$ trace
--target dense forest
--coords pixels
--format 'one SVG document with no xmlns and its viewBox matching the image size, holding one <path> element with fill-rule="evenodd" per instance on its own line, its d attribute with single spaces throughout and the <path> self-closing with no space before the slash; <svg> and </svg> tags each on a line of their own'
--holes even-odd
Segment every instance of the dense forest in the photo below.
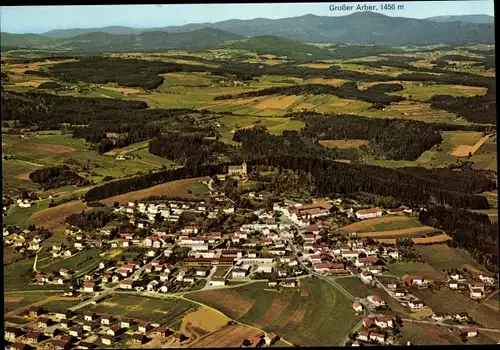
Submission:
<svg viewBox="0 0 500 350">
<path fill-rule="evenodd" d="M 498 250 L 498 223 L 492 223 L 486 214 L 475 213 L 457 208 L 447 208 L 440 206 L 433 206 L 428 209 L 420 212 L 419 219 L 422 223 L 442 230 L 451 235 L 453 239 L 449 244 L 455 246 L 465 249 L 481 264 L 493 271 L 498 272 L 499 253 Z"/>
<path fill-rule="evenodd" d="M 38 169 L 34 171 L 29 174 L 29 178 L 34 182 L 40 184 L 44 190 L 70 185 L 85 186 L 91 184 L 90 180 L 84 178 L 80 176 L 74 171 L 70 169 L 67 165 L 63 164 L 64 165 L 60 165 Z"/>
<path fill-rule="evenodd" d="M 21 128 L 33 128 L 36 130 L 52 130 L 61 128 L 61 124 L 80 125 L 84 125 L 89 123 L 94 120 L 104 120 L 109 118 L 109 115 L 123 116 L 124 112 L 131 113 L 131 111 L 147 108 L 147 103 L 140 101 L 127 101 L 105 98 L 79 98 L 67 96 L 60 96 L 49 94 L 36 92 L 32 92 L 24 94 L 20 93 L 3 91 L 1 94 L 1 116 L 2 120 L 17 120 Z"/>
<path fill-rule="evenodd" d="M 365 192 L 385 196 L 390 196 L 412 206 L 422 206 L 431 203 L 474 209 L 485 209 L 490 208 L 487 199 L 478 193 L 497 188 L 495 181 L 490 179 L 486 173 L 467 169 L 457 168 L 425 170 L 414 168 L 392 169 L 362 164 L 348 164 L 336 162 L 329 159 L 287 155 L 283 156 L 272 156 L 268 154 L 266 157 L 248 159 L 249 168 L 260 165 L 279 167 L 296 171 L 308 172 L 312 175 L 317 195 L 330 196 L 336 193 L 348 193 Z M 228 163 L 221 163 L 215 165 L 195 166 L 162 171 L 111 182 L 95 187 L 88 191 L 85 196 L 85 201 L 93 201 L 153 186 L 157 184 L 180 179 L 214 175 L 226 173 Z"/>
<path fill-rule="evenodd" d="M 415 160 L 425 151 L 442 142 L 442 138 L 439 132 L 429 124 L 423 122 L 410 120 L 373 118 L 348 115 L 323 114 L 311 112 L 298 112 L 285 115 L 285 117 L 289 117 L 303 121 L 306 125 L 300 132 L 302 136 L 324 140 L 334 140 L 361 139 L 370 141 L 370 147 L 379 154 L 393 160 Z"/>
<path fill-rule="evenodd" d="M 458 97 L 447 95 L 436 95 L 431 97 L 427 102 L 431 103 L 431 108 L 446 110 L 454 113 L 470 122 L 485 124 L 496 124 L 496 95 L 493 89 L 488 89 L 488 94 L 470 97 Z"/>
<path fill-rule="evenodd" d="M 267 132 L 266 128 L 262 126 L 255 126 L 254 128 L 248 129 L 240 129 L 236 131 L 233 137 L 233 141 L 239 142 L 241 145 L 240 151 L 243 158 L 248 159 L 256 157 L 277 156 L 284 156 L 292 154 L 296 156 L 313 157 L 321 159 L 330 159 L 341 158 L 354 160 L 358 158 L 358 153 L 356 149 L 351 150 L 331 149 L 325 148 L 319 145 L 317 141 L 306 137 L 302 137 L 297 131 L 285 130 L 282 135 L 273 135 Z"/>
<path fill-rule="evenodd" d="M 89 231 L 104 227 L 108 222 L 118 219 L 121 215 L 114 212 L 109 208 L 104 208 L 102 209 L 95 209 L 93 210 L 69 215 L 66 219 L 66 224 L 74 226 L 80 228 L 78 229 Z"/>
<path fill-rule="evenodd" d="M 433 82 L 437 84 L 448 84 L 457 85 L 474 86 L 490 88 L 495 86 L 495 78 L 476 75 L 466 73 L 452 72 L 446 70 L 438 75 L 426 73 L 403 73 L 398 75 L 395 79 L 399 80 L 410 81 Z"/>
<path fill-rule="evenodd" d="M 61 85 L 59 83 L 51 81 L 47 81 L 40 84 L 37 88 L 38 89 L 57 89 L 61 88 Z"/>
<path fill-rule="evenodd" d="M 233 95 L 221 95 L 216 97 L 215 100 L 242 98 L 247 98 L 270 95 L 302 95 L 307 94 L 318 95 L 329 94 L 337 96 L 341 98 L 350 99 L 355 99 L 367 102 L 383 104 L 389 104 L 393 102 L 403 101 L 404 97 L 387 95 L 386 92 L 391 92 L 403 90 L 403 86 L 399 84 L 379 84 L 364 90 L 359 90 L 355 82 L 349 82 L 337 87 L 330 85 L 314 84 L 298 85 L 282 87 L 273 87 L 255 91 L 251 91 Z"/>
<path fill-rule="evenodd" d="M 227 144 L 220 141 L 207 139 L 201 134 L 194 133 L 190 134 L 182 133 L 170 133 L 159 136 L 149 142 L 149 153 L 172 160 L 184 166 L 190 166 L 205 165 L 210 163 L 214 163 L 222 161 L 238 161 L 235 148 Z"/>
<path fill-rule="evenodd" d="M 201 166 L 195 166 L 179 168 L 171 170 L 159 171 L 140 176 L 133 177 L 109 182 L 91 189 L 85 194 L 84 199 L 87 201 L 93 201 L 102 199 L 121 194 L 146 188 L 159 184 L 180 179 L 193 178 L 205 176 L 212 176 L 218 174 L 222 174 L 227 172 L 228 163 L 221 163 L 221 164 Z"/>
</svg>

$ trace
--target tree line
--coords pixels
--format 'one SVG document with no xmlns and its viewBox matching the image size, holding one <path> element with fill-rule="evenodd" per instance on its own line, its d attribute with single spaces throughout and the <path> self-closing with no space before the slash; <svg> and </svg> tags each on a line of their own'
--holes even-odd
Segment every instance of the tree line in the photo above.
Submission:
<svg viewBox="0 0 500 350">
<path fill-rule="evenodd" d="M 383 104 L 387 104 L 404 100 L 404 97 L 387 95 L 386 92 L 391 92 L 403 90 L 403 86 L 399 84 L 386 84 L 388 86 L 381 86 L 385 84 L 375 85 L 365 90 L 359 90 L 355 82 L 348 82 L 338 87 L 330 85 L 316 84 L 297 85 L 281 87 L 273 87 L 255 91 L 251 91 L 233 95 L 220 95 L 214 98 L 218 100 L 241 98 L 247 98 L 270 95 L 302 95 L 306 94 L 319 95 L 328 94 L 337 96 L 341 98 L 350 99 L 355 99 L 367 102 Z"/>
<path fill-rule="evenodd" d="M 306 126 L 299 132 L 302 136 L 324 140 L 339 140 L 358 139 L 369 140 L 371 148 L 387 158 L 397 160 L 415 160 L 425 151 L 442 142 L 442 138 L 440 132 L 427 123 L 412 120 L 392 119 L 372 118 L 341 114 L 324 114 L 312 112 L 295 112 L 283 116 L 303 121 Z"/>
<path fill-rule="evenodd" d="M 437 228 L 446 232 L 454 239 L 448 243 L 453 247 L 459 247 L 467 250 L 480 264 L 493 271 L 498 272 L 499 253 L 498 248 L 498 225 L 490 221 L 489 217 L 485 214 L 476 213 L 465 210 L 459 208 L 438 206 L 431 206 L 431 207 L 419 213 L 419 221 L 426 225 Z"/>
<path fill-rule="evenodd" d="M 278 156 L 268 155 L 264 157 L 248 158 L 247 162 L 250 168 L 261 165 L 277 167 L 310 173 L 314 182 L 316 195 L 323 196 L 331 196 L 335 194 L 364 192 L 384 196 L 390 196 L 410 206 L 421 206 L 433 203 L 457 207 L 475 209 L 488 209 L 489 205 L 486 197 L 476 194 L 486 191 L 496 189 L 496 183 L 483 172 L 466 169 L 453 169 L 449 168 L 428 170 L 419 168 L 392 169 L 362 164 L 347 164 L 334 161 L 330 159 L 288 155 Z M 93 201 L 153 186 L 162 183 L 182 179 L 227 173 L 227 166 L 231 163 L 220 163 L 201 166 L 194 166 L 156 172 L 140 176 L 110 182 L 90 189 L 83 198 L 87 201 Z"/>
<path fill-rule="evenodd" d="M 221 163 L 202 166 L 193 166 L 180 168 L 169 170 L 158 171 L 139 176 L 113 181 L 107 183 L 90 189 L 84 196 L 84 201 L 94 201 L 150 187 L 167 182 L 183 179 L 200 177 L 205 176 L 212 176 L 218 174 L 226 173 L 227 169 L 228 163 Z"/>
<path fill-rule="evenodd" d="M 155 155 L 166 158 L 184 166 L 209 164 L 217 162 L 219 159 L 231 157 L 233 161 L 237 161 L 236 148 L 221 141 L 206 139 L 203 134 L 195 133 L 167 133 L 155 138 L 149 142 L 149 152 Z"/>
<path fill-rule="evenodd" d="M 41 168 L 34 171 L 29 174 L 29 178 L 34 182 L 40 184 L 44 190 L 69 185 L 85 186 L 91 184 L 90 180 L 82 177 L 68 167 L 66 164 L 54 166 Z"/>
<path fill-rule="evenodd" d="M 66 218 L 66 224 L 74 226 L 82 230 L 89 231 L 104 227 L 108 223 L 121 217 L 121 215 L 114 212 L 109 208 L 101 208 L 99 209 L 94 209 L 90 211 L 83 211 L 79 213 L 75 213 L 70 215 Z"/>
<path fill-rule="evenodd" d="M 496 95 L 493 89 L 489 89 L 487 94 L 470 97 L 459 97 L 447 95 L 436 95 L 431 97 L 427 102 L 430 102 L 430 107 L 432 108 L 445 110 L 454 113 L 470 122 L 485 124 L 496 124 Z"/>
</svg>

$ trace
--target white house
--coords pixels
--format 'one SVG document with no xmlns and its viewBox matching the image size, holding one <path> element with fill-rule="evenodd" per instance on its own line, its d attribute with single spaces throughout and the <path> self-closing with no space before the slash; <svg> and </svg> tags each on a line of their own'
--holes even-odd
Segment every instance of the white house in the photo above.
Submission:
<svg viewBox="0 0 500 350">
<path fill-rule="evenodd" d="M 361 312 L 363 310 L 363 306 L 362 305 L 359 301 L 355 301 L 352 305 L 353 308 L 355 312 Z"/>
<path fill-rule="evenodd" d="M 417 309 L 422 308 L 424 307 L 424 303 L 422 301 L 418 300 L 413 300 L 408 302 L 408 306 L 412 309 Z"/>
<path fill-rule="evenodd" d="M 225 286 L 226 282 L 227 281 L 223 278 L 220 278 L 212 277 L 210 281 L 210 286 Z"/>
</svg>

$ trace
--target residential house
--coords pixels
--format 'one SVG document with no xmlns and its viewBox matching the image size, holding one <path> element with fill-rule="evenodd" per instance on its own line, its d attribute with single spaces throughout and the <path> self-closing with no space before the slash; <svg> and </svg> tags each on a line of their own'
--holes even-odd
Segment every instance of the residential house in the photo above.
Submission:
<svg viewBox="0 0 500 350">
<path fill-rule="evenodd" d="M 82 335 L 83 331 L 80 327 L 74 326 L 76 327 L 71 328 L 69 334 L 74 337 L 78 337 Z"/>
<path fill-rule="evenodd" d="M 375 275 L 375 274 L 379 274 L 383 272 L 384 268 L 385 267 L 378 265 L 380 266 L 370 266 L 368 269 L 369 271 Z"/>
<path fill-rule="evenodd" d="M 360 331 L 357 338 L 362 341 L 368 342 L 370 338 L 369 339 L 370 332 L 368 331 Z"/>
<path fill-rule="evenodd" d="M 357 258 L 355 262 L 354 261 L 355 266 L 360 267 L 361 267 L 374 264 L 378 260 L 377 256 L 366 256 L 368 257 Z"/>
<path fill-rule="evenodd" d="M 94 292 L 95 284 L 96 283 L 88 281 L 84 283 L 84 286 L 83 291 L 86 293 L 92 293 Z"/>
<path fill-rule="evenodd" d="M 103 315 L 102 317 L 101 315 L 101 324 L 104 325 L 110 325 L 113 319 L 112 316 Z"/>
<path fill-rule="evenodd" d="M 471 288 L 470 291 L 470 298 L 473 299 L 480 299 L 484 296 L 483 292 L 484 291 L 480 289 L 482 288 Z"/>
<path fill-rule="evenodd" d="M 134 281 L 131 279 L 125 279 L 121 281 L 119 287 L 122 289 L 133 289 L 133 287 Z"/>
<path fill-rule="evenodd" d="M 476 280 L 472 283 L 471 287 L 475 289 L 480 289 L 483 293 L 485 289 L 485 283 L 483 281 L 479 280 Z"/>
<path fill-rule="evenodd" d="M 72 344 L 67 341 L 59 340 L 53 340 L 50 342 L 53 347 L 58 350 L 68 350 L 72 348 Z"/>
<path fill-rule="evenodd" d="M 358 258 L 360 251 L 358 250 L 349 250 L 343 249 L 345 250 L 341 250 L 341 254 L 342 258 L 350 259 L 354 258 Z"/>
<path fill-rule="evenodd" d="M 408 285 L 410 285 L 414 284 L 419 285 L 423 283 L 424 281 L 423 277 L 422 276 L 418 276 L 404 275 L 401 279 L 402 282 Z"/>
<path fill-rule="evenodd" d="M 240 268 L 234 268 L 232 272 L 232 278 L 245 278 L 246 276 L 247 270 Z"/>
<path fill-rule="evenodd" d="M 42 314 L 44 310 L 43 309 L 39 307 L 34 306 L 29 308 L 29 316 L 32 317 L 37 317 Z"/>
<path fill-rule="evenodd" d="M 212 277 L 210 280 L 210 286 L 224 286 L 226 284 L 226 280 L 223 278 Z"/>
<path fill-rule="evenodd" d="M 147 333 L 149 329 L 149 324 L 147 323 L 140 323 L 138 326 L 138 331 L 143 333 Z"/>
<path fill-rule="evenodd" d="M 378 307 L 381 306 L 386 305 L 386 303 L 384 300 L 384 299 L 377 295 L 370 295 L 372 296 L 368 296 L 367 299 L 376 306 Z"/>
<path fill-rule="evenodd" d="M 119 334 L 123 331 L 121 324 L 116 324 L 112 326 L 106 331 L 107 336 L 108 335 L 115 336 Z"/>
<path fill-rule="evenodd" d="M 377 332 L 371 332 L 370 335 L 370 340 L 379 342 L 380 343 L 384 343 L 386 338 L 386 334 Z"/>
<path fill-rule="evenodd" d="M 85 322 L 84 321 L 83 327 L 84 331 L 91 332 L 97 328 L 99 327 L 93 322 L 87 322 L 89 321 Z"/>
<path fill-rule="evenodd" d="M 40 332 L 34 331 L 30 332 L 25 336 L 25 337 L 28 342 L 36 344 L 40 342 L 42 340 L 43 336 L 44 335 Z"/>
<path fill-rule="evenodd" d="M 360 279 L 365 283 L 369 283 L 373 281 L 373 274 L 371 272 L 367 271 L 363 271 L 360 275 Z"/>
<path fill-rule="evenodd" d="M 375 322 L 376 326 L 383 329 L 384 328 L 392 328 L 393 326 L 393 317 L 390 315 L 379 315 L 375 317 Z"/>
<path fill-rule="evenodd" d="M 38 327 L 41 328 L 46 328 L 51 325 L 52 320 L 48 318 L 44 317 L 38 319 Z"/>
<path fill-rule="evenodd" d="M 6 327 L 5 332 L 5 338 L 9 340 L 13 340 L 23 334 L 22 330 L 18 328 L 14 327 Z"/>
<path fill-rule="evenodd" d="M 412 309 L 417 309 L 422 308 L 424 307 L 424 303 L 422 301 L 418 300 L 413 300 L 408 302 L 408 306 Z"/>
<path fill-rule="evenodd" d="M 459 283 L 455 281 L 450 281 L 448 284 L 449 288 L 451 289 L 455 289 L 455 290 L 459 288 Z"/>
<path fill-rule="evenodd" d="M 474 337 L 478 335 L 478 331 L 476 328 L 470 327 L 464 327 L 460 329 L 461 334 L 466 336 L 467 337 Z"/>
<path fill-rule="evenodd" d="M 298 281 L 294 279 L 284 279 L 279 282 L 279 286 L 291 288 L 297 287 L 298 283 Z"/>
<path fill-rule="evenodd" d="M 394 292 L 394 296 L 397 297 L 403 297 L 407 295 L 407 291 L 405 289 L 399 288 L 401 289 L 396 289 Z"/>
<path fill-rule="evenodd" d="M 91 322 L 97 319 L 97 315 L 93 312 L 86 312 L 84 315 L 84 320 L 90 322 Z"/>
<path fill-rule="evenodd" d="M 122 327 L 126 329 L 127 329 L 131 327 L 131 321 L 129 320 L 122 320 L 120 324 L 121 326 Z"/>
<path fill-rule="evenodd" d="M 114 336 L 109 334 L 106 334 L 101 337 L 101 338 L 102 343 L 105 345 L 110 345 L 115 341 L 115 337 Z"/>
<path fill-rule="evenodd" d="M 363 326 L 366 328 L 374 327 L 375 325 L 374 319 L 373 319 L 369 317 L 365 317 L 363 320 Z"/>
<path fill-rule="evenodd" d="M 355 312 L 361 312 L 363 310 L 363 306 L 362 305 L 359 301 L 355 301 L 352 305 L 353 308 Z"/>
<path fill-rule="evenodd" d="M 136 344 L 142 345 L 142 344 L 146 343 L 147 339 L 147 337 L 143 334 L 134 334 L 132 338 L 133 342 Z"/>
</svg>

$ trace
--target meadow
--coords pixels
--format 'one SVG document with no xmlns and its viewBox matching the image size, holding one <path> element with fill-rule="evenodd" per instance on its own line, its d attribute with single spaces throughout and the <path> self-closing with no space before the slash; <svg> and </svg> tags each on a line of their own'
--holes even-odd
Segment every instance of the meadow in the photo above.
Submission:
<svg viewBox="0 0 500 350">
<path fill-rule="evenodd" d="M 170 328 L 175 324 L 180 324 L 184 316 L 198 309 L 193 303 L 179 298 L 164 298 L 160 299 L 143 297 L 123 294 L 116 294 L 111 298 L 90 308 L 91 311 L 101 314 L 115 315 L 120 318 L 122 317 L 131 318 L 144 321 L 151 323 L 158 323 Z"/>
<path fill-rule="evenodd" d="M 90 248 L 79 252 L 69 258 L 64 258 L 60 260 L 54 261 L 56 262 L 36 267 L 46 273 L 52 273 L 52 271 L 59 271 L 60 268 L 65 268 L 73 271 L 77 274 L 81 274 L 83 270 L 84 271 L 88 270 L 93 267 L 97 267 L 97 266 L 101 260 L 99 256 L 100 251 L 94 248 Z"/>
<path fill-rule="evenodd" d="M 318 279 L 301 279 L 302 287 L 306 292 L 296 289 L 286 292 L 266 291 L 267 284 L 259 282 L 227 290 L 204 291 L 190 294 L 189 298 L 206 304 L 243 323 L 261 328 L 267 332 L 274 332 L 296 345 L 311 346 L 331 345 L 339 343 L 357 321 L 348 299 L 331 285 Z M 330 331 L 334 328 L 335 332 Z"/>
<path fill-rule="evenodd" d="M 425 262 L 437 270 L 450 269 L 456 269 L 454 268 L 462 269 L 467 266 L 471 266 L 483 272 L 485 268 L 478 264 L 467 251 L 463 249 L 450 247 L 445 244 L 436 244 L 434 245 L 425 245 L 414 247 L 422 257 Z"/>
<path fill-rule="evenodd" d="M 399 277 L 401 277 L 407 274 L 421 276 L 425 279 L 436 280 L 444 280 L 444 275 L 439 271 L 434 268 L 427 263 L 417 262 L 398 262 L 386 265 L 390 274 Z"/>
<path fill-rule="evenodd" d="M 379 291 L 377 288 L 371 288 L 364 283 L 356 276 L 350 276 L 348 277 L 336 278 L 335 281 L 339 284 L 351 294 L 355 297 L 360 298 L 365 298 L 370 295 L 378 295 Z"/>
</svg>

